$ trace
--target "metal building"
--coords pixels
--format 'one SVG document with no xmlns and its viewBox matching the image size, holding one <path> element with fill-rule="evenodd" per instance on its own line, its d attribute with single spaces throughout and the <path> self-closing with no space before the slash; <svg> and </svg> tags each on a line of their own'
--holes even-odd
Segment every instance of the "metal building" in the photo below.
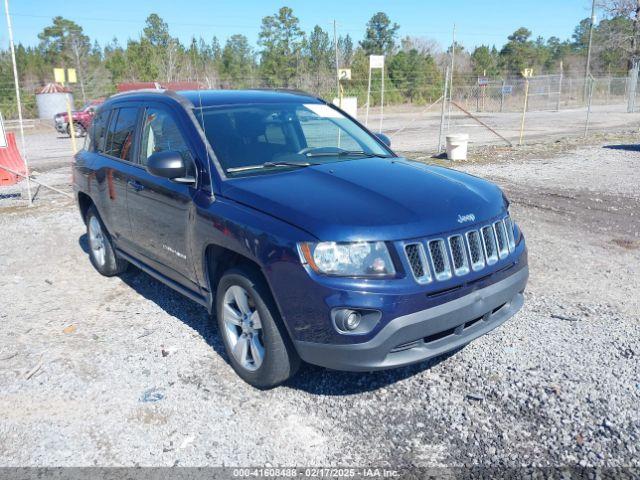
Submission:
<svg viewBox="0 0 640 480">
<path fill-rule="evenodd" d="M 58 113 L 67 111 L 67 99 L 73 107 L 73 95 L 69 89 L 57 83 L 49 83 L 36 93 L 36 100 L 38 112 L 38 118 L 43 119 L 48 119 L 53 120 L 54 115 Z"/>
</svg>

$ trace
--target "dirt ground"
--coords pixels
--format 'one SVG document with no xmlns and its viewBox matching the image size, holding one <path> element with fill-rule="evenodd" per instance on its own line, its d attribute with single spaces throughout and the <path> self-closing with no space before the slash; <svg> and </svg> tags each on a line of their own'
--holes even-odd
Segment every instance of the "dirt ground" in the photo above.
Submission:
<svg viewBox="0 0 640 480">
<path fill-rule="evenodd" d="M 72 202 L 45 192 L 30 210 L 5 193 L 0 205 L 0 405 L 0 466 L 300 465 L 385 466 L 397 468 L 474 465 L 497 466 L 640 466 L 640 294 L 640 140 L 626 134 L 538 144 L 516 150 L 493 146 L 474 148 L 470 161 L 452 166 L 498 182 L 512 202 L 512 215 L 526 233 L 531 273 L 524 309 L 500 328 L 447 357 L 421 365 L 373 374 L 340 373 L 308 366 L 287 385 L 264 393 L 242 383 L 227 363 L 218 334 L 201 308 L 134 268 L 119 278 L 102 278 L 89 264 L 84 227 Z M 65 155 L 43 143 L 48 158 L 37 165 L 43 177 L 63 185 L 69 181 Z M 429 155 L 416 150 L 414 156 L 425 160 Z"/>
</svg>

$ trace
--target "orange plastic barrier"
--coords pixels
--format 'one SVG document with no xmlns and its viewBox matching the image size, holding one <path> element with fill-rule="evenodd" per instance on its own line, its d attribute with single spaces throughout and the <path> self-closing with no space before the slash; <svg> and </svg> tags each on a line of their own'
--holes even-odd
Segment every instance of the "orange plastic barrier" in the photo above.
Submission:
<svg viewBox="0 0 640 480">
<path fill-rule="evenodd" d="M 0 167 L 5 166 L 8 168 L 21 174 L 26 175 L 26 166 L 16 145 L 15 134 L 13 133 L 6 133 L 7 143 L 7 148 L 0 148 Z M 15 174 L 9 172 L 0 168 L 0 186 L 13 185 L 19 182 L 23 178 Z"/>
</svg>

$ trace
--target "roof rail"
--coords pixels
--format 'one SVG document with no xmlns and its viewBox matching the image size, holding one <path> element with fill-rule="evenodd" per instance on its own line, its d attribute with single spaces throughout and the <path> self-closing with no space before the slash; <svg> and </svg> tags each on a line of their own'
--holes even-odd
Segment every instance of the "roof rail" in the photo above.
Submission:
<svg viewBox="0 0 640 480">
<path fill-rule="evenodd" d="M 177 101 L 181 104 L 188 107 L 193 108 L 193 104 L 187 99 L 175 91 L 166 89 L 157 89 L 147 88 L 145 89 L 133 90 L 117 93 L 112 95 L 107 99 L 111 99 L 124 97 L 137 94 L 145 94 L 149 93 L 167 96 L 172 98 Z"/>
<path fill-rule="evenodd" d="M 284 93 L 288 93 L 302 95 L 314 98 L 319 98 L 315 94 L 302 90 L 297 89 L 279 88 L 251 88 L 248 90 L 264 91 L 268 91 Z"/>
<path fill-rule="evenodd" d="M 151 93 L 164 94 L 168 91 L 164 89 L 144 88 L 145 89 L 129 90 L 125 91 L 116 93 L 110 96 L 109 98 L 116 98 L 129 95 L 143 93 Z"/>
</svg>

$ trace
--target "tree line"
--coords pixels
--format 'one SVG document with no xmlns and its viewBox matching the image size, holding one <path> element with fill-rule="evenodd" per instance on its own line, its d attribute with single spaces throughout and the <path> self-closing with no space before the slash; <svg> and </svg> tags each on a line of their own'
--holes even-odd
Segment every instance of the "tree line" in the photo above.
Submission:
<svg viewBox="0 0 640 480">
<path fill-rule="evenodd" d="M 104 46 L 91 39 L 77 22 L 58 16 L 38 36 L 38 46 L 16 45 L 17 62 L 27 115 L 34 115 L 34 94 L 37 87 L 53 81 L 53 67 L 76 68 L 79 83 L 73 88 L 77 103 L 113 93 L 118 82 L 154 82 L 195 81 L 208 88 L 241 88 L 262 87 L 303 89 L 330 98 L 336 95 L 336 54 L 339 67 L 352 69 L 353 81 L 345 82 L 346 94 L 358 95 L 360 105 L 365 101 L 368 71 L 368 55 L 386 55 L 385 86 L 385 101 L 391 103 L 409 102 L 422 104 L 436 100 L 442 92 L 445 68 L 453 51 L 455 55 L 454 85 L 472 85 L 478 76 L 503 77 L 517 76 L 523 68 L 533 68 L 536 74 L 559 73 L 561 67 L 565 75 L 584 75 L 585 63 L 591 19 L 580 20 L 570 39 L 534 37 L 529 29 L 522 27 L 513 32 L 502 47 L 482 45 L 470 50 L 458 43 L 443 51 L 437 43 L 427 38 L 399 36 L 400 27 L 383 12 L 376 13 L 366 24 L 362 40 L 356 43 L 350 35 L 340 35 L 334 40 L 333 35 L 317 24 L 310 32 L 303 31 L 291 7 L 282 7 L 275 13 L 262 19 L 257 45 L 252 45 L 245 35 L 233 34 L 222 45 L 218 38 L 193 37 L 187 45 L 171 35 L 168 23 L 155 13 L 149 14 L 139 37 L 122 44 L 115 38 Z M 612 0 L 605 17 L 593 28 L 592 74 L 625 75 L 630 63 L 638 59 L 638 11 L 630 7 L 622 8 L 620 0 Z M 11 60 L 8 50 L 0 50 L 0 107 L 8 118 L 14 115 Z M 373 91 L 378 91 L 379 75 L 374 78 Z"/>
</svg>

